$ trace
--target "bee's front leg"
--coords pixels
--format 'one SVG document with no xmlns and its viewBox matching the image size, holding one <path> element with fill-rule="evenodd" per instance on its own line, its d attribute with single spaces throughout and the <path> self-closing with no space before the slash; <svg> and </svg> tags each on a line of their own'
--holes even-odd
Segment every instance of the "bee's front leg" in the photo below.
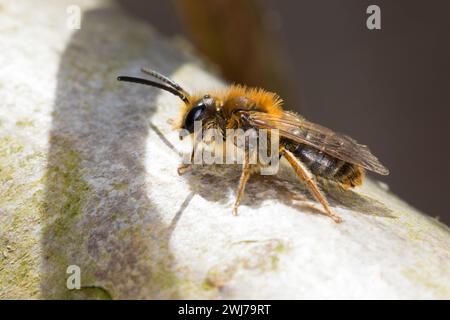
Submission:
<svg viewBox="0 0 450 320">
<path fill-rule="evenodd" d="M 179 176 L 183 175 L 188 172 L 192 170 L 193 166 L 192 164 L 182 164 L 177 168 L 177 172 Z"/>
<path fill-rule="evenodd" d="M 185 163 L 181 164 L 178 168 L 177 171 L 180 176 L 186 173 L 187 172 L 191 171 L 193 168 L 194 159 L 195 149 L 193 149 L 191 153 L 190 161 L 191 162 L 187 164 Z"/>
<path fill-rule="evenodd" d="M 191 150 L 190 163 L 184 163 L 179 166 L 177 170 L 177 171 L 180 176 L 192 170 L 193 169 L 195 152 L 196 152 L 197 145 L 194 145 L 192 152 Z"/>
</svg>

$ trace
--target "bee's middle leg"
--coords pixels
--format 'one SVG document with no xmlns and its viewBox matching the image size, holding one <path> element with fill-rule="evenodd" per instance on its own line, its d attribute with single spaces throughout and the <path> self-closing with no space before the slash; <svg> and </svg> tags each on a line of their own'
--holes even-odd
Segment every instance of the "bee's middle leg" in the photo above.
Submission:
<svg viewBox="0 0 450 320">
<path fill-rule="evenodd" d="M 251 174 L 251 168 L 249 159 L 249 155 L 246 151 L 244 158 L 243 166 L 242 167 L 242 171 L 239 183 L 239 185 L 234 206 L 232 212 L 234 216 L 238 215 L 238 208 L 240 204 L 242 197 L 243 196 L 246 184 Z"/>
</svg>

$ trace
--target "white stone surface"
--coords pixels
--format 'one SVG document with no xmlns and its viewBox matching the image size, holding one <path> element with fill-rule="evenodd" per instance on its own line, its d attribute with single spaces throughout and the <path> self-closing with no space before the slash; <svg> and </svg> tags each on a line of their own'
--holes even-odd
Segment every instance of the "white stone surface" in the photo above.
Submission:
<svg viewBox="0 0 450 320">
<path fill-rule="evenodd" d="M 0 6 L 0 64 L 2 72 L 0 89 L 0 298 L 222 298 L 226 299 L 255 298 L 293 299 L 326 298 L 450 298 L 450 234 L 448 228 L 398 199 L 379 183 L 368 180 L 365 186 L 353 192 L 342 192 L 331 186 L 324 186 L 333 208 L 345 221 L 339 225 L 311 208 L 321 208 L 306 196 L 304 188 L 285 166 L 278 177 L 255 177 L 251 179 L 238 218 L 230 215 L 240 168 L 227 166 L 201 167 L 181 178 L 175 170 L 182 159 L 161 137 L 161 133 L 177 150 L 182 147 L 168 120 L 177 117 L 179 103 L 176 97 L 147 87 L 116 82 L 116 75 L 137 75 L 141 66 L 151 67 L 171 76 L 189 90 L 204 90 L 223 85 L 201 62 L 184 53 L 189 50 L 179 40 L 165 40 L 145 24 L 124 15 L 119 9 L 98 1 L 1 1 Z M 83 9 L 81 30 L 69 30 L 66 26 L 66 7 L 75 3 Z M 66 285 L 68 265 L 78 265 L 81 269 L 82 290 L 68 291 Z"/>
</svg>

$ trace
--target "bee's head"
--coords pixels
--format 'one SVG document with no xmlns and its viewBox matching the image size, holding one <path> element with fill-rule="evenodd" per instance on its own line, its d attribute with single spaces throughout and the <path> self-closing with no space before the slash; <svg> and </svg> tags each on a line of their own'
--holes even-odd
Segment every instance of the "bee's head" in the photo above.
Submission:
<svg viewBox="0 0 450 320">
<path fill-rule="evenodd" d="M 211 96 L 207 94 L 202 97 L 193 103 L 191 107 L 188 110 L 183 118 L 182 125 L 182 129 L 186 130 L 190 133 L 194 133 L 194 126 L 196 121 L 201 121 L 206 124 L 210 119 L 212 119 L 215 113 L 216 107 L 216 102 L 215 98 L 211 97 Z"/>
</svg>

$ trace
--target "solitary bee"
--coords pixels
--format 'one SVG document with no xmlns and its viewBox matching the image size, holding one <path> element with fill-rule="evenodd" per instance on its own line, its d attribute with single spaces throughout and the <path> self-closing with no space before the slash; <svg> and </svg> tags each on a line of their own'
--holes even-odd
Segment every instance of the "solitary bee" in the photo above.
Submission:
<svg viewBox="0 0 450 320">
<path fill-rule="evenodd" d="M 121 76 L 117 80 L 143 84 L 159 88 L 175 95 L 183 101 L 178 128 L 185 129 L 190 133 L 194 133 L 194 121 L 202 121 L 202 128 L 213 128 L 224 132 L 228 129 L 278 129 L 280 139 L 279 148 L 279 156 L 284 157 L 292 167 L 299 179 L 303 181 L 309 189 L 316 200 L 322 204 L 326 215 L 339 223 L 343 220 L 331 211 L 327 200 L 315 182 L 314 175 L 336 182 L 346 190 L 362 184 L 365 169 L 384 175 L 390 174 L 388 169 L 384 167 L 365 145 L 358 144 L 355 140 L 345 135 L 336 133 L 329 129 L 311 122 L 292 112 L 283 110 L 282 105 L 282 99 L 276 94 L 257 88 L 249 88 L 245 86 L 233 85 L 221 91 L 192 95 L 172 80 L 154 71 L 143 68 L 142 72 L 160 80 L 156 81 L 133 77 Z M 237 210 L 241 201 L 247 181 L 258 165 L 250 165 L 247 153 L 244 160 L 236 198 L 232 213 L 237 216 Z M 183 174 L 192 165 L 181 165 L 178 170 L 179 174 Z"/>
</svg>

